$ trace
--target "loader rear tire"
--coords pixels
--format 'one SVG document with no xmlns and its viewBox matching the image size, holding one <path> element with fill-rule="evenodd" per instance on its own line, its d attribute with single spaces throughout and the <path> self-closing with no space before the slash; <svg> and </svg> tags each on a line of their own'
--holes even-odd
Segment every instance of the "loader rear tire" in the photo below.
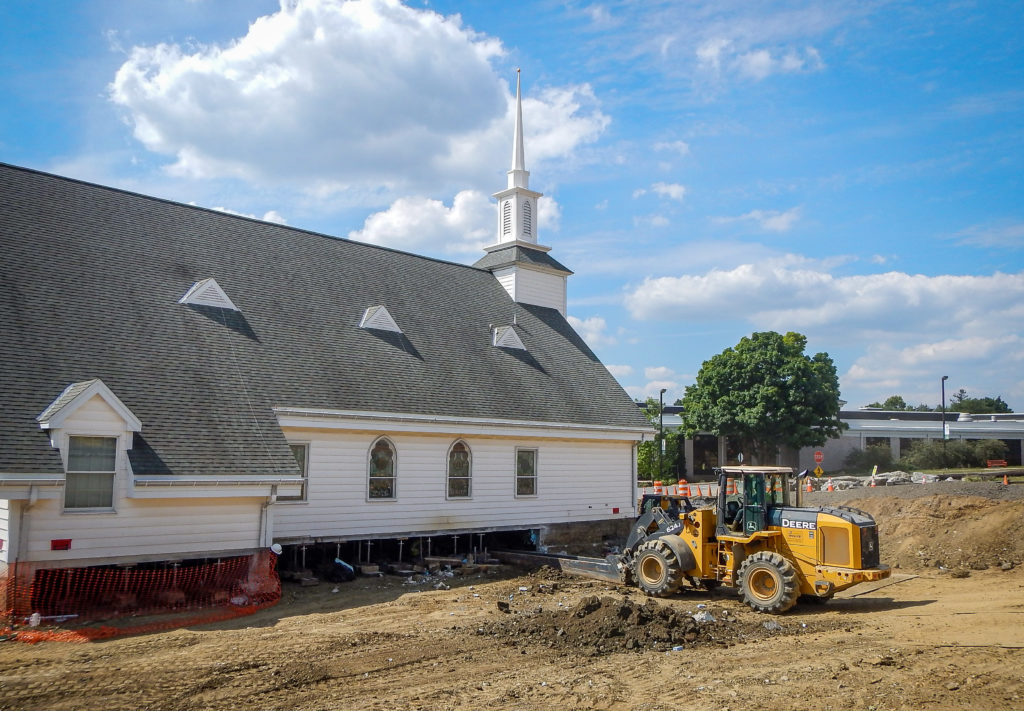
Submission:
<svg viewBox="0 0 1024 711">
<path fill-rule="evenodd" d="M 740 596 L 747 605 L 757 612 L 778 614 L 788 611 L 796 604 L 799 594 L 796 573 L 791 563 L 778 553 L 767 551 L 759 551 L 745 559 L 739 570 Z"/>
<path fill-rule="evenodd" d="M 684 572 L 673 550 L 663 541 L 652 539 L 641 544 L 634 558 L 633 575 L 638 586 L 651 597 L 669 597 L 678 591 L 683 582 Z"/>
</svg>

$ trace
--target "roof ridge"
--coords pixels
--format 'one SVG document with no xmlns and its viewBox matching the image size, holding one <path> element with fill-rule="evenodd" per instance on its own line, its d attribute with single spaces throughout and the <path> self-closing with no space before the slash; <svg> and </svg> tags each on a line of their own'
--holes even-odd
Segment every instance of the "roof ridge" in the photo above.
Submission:
<svg viewBox="0 0 1024 711">
<path fill-rule="evenodd" d="M 242 220 L 302 234 L 329 239 L 416 258 L 437 263 L 460 267 L 489 274 L 489 271 L 475 266 L 420 254 L 414 252 L 333 235 L 324 232 L 263 220 L 259 218 L 146 194 L 123 188 L 116 187 L 28 167 L 15 165 L 0 160 L 0 167 L 36 175 L 152 201 L 205 212 L 225 218 Z"/>
</svg>

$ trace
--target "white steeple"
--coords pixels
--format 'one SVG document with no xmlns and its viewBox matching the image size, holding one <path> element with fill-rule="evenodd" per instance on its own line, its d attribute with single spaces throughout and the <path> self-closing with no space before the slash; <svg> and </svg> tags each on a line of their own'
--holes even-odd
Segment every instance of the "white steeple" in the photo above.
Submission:
<svg viewBox="0 0 1024 711">
<path fill-rule="evenodd" d="M 517 68 L 516 105 L 516 112 L 511 167 L 507 174 L 507 188 L 493 195 L 498 201 L 498 245 L 520 242 L 537 247 L 537 201 L 543 194 L 529 190 L 529 172 L 525 168 L 525 156 L 523 134 L 520 73 Z"/>
<path fill-rule="evenodd" d="M 507 188 L 494 194 L 498 204 L 498 238 L 496 243 L 486 248 L 487 254 L 474 265 L 489 270 L 517 303 L 533 305 L 556 309 L 565 317 L 567 302 L 567 278 L 572 272 L 549 255 L 550 248 L 537 243 L 537 201 L 543 194 L 529 189 L 529 173 L 525 168 L 520 75 L 517 68 L 515 123 L 511 167 L 508 173 Z"/>
</svg>

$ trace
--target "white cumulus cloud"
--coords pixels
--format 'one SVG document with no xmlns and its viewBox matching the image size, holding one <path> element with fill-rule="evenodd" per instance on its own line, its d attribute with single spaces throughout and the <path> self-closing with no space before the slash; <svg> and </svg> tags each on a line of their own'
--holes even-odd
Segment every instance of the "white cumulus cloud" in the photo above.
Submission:
<svg viewBox="0 0 1024 711">
<path fill-rule="evenodd" d="M 496 213 L 490 197 L 475 191 L 462 191 L 456 195 L 450 207 L 439 200 L 422 197 L 406 197 L 398 199 L 386 210 L 372 214 L 366 220 L 362 229 L 348 233 L 350 239 L 382 245 L 410 251 L 418 251 L 430 247 L 439 248 L 448 253 L 482 253 L 483 248 L 494 241 Z"/>
<path fill-rule="evenodd" d="M 173 174 L 200 178 L 237 177 L 253 183 L 288 185 L 325 200 L 343 189 L 359 195 L 362 203 L 381 204 L 407 193 L 452 194 L 469 186 L 492 190 L 494 168 L 509 164 L 514 101 L 506 78 L 497 76 L 490 63 L 505 52 L 499 41 L 465 27 L 458 15 L 446 16 L 404 5 L 396 0 L 283 0 L 279 9 L 254 21 L 244 36 L 218 45 L 163 44 L 134 47 L 109 87 L 110 99 L 120 106 L 137 139 L 150 151 L 171 157 Z M 537 88 L 531 93 L 527 82 L 524 109 L 528 162 L 569 157 L 580 144 L 594 140 L 609 123 L 588 86 Z"/>
<path fill-rule="evenodd" d="M 729 270 L 715 269 L 703 274 L 648 278 L 626 296 L 626 305 L 636 319 L 722 318 L 742 319 L 760 328 L 882 328 L 886 323 L 899 330 L 916 329 L 929 331 L 938 327 L 948 331 L 951 323 L 968 330 L 981 323 L 1005 332 L 1005 324 L 1022 323 L 1019 317 L 1015 322 L 1009 313 L 1024 303 L 1024 272 L 1013 274 L 996 273 L 990 276 L 924 276 L 898 272 L 834 277 L 826 265 L 796 256 L 753 264 L 743 264 Z"/>
<path fill-rule="evenodd" d="M 738 73 L 749 78 L 760 81 L 774 74 L 784 74 L 802 72 L 812 72 L 821 70 L 825 66 L 818 51 L 812 47 L 808 47 L 800 51 L 791 49 L 784 52 L 774 54 L 766 49 L 759 49 L 746 52 L 735 57 L 733 63 Z"/>
<path fill-rule="evenodd" d="M 894 394 L 935 404 L 933 380 L 944 373 L 971 384 L 975 395 L 1003 395 L 1005 399 L 1024 400 L 1024 379 L 1014 379 L 1016 390 L 999 392 L 999 383 L 1006 383 L 1006 373 L 1024 372 L 1024 272 L 983 275 L 922 275 L 893 271 L 875 274 L 833 275 L 831 264 L 792 256 L 698 274 L 648 278 L 625 295 L 625 304 L 635 319 L 685 322 L 741 323 L 751 330 L 799 331 L 832 354 L 849 354 L 836 360 L 843 389 L 876 400 Z M 850 403 L 856 408 L 867 401 Z"/>
<path fill-rule="evenodd" d="M 670 368 L 663 366 L 645 367 L 644 376 L 650 380 L 665 380 L 677 377 L 675 371 Z"/>
<path fill-rule="evenodd" d="M 606 365 L 607 370 L 615 377 L 618 379 L 631 376 L 634 372 L 633 367 L 628 365 Z"/>
<path fill-rule="evenodd" d="M 567 319 L 570 324 L 587 343 L 590 347 L 596 349 L 606 345 L 614 345 L 617 341 L 616 336 L 606 333 L 607 323 L 603 317 L 596 316 L 583 319 L 570 315 Z"/>
<path fill-rule="evenodd" d="M 651 189 L 661 197 L 676 200 L 682 200 L 686 192 L 686 187 L 681 184 L 658 182 L 651 185 Z"/>
<path fill-rule="evenodd" d="M 741 222 L 753 222 L 761 229 L 765 231 L 782 233 L 790 230 L 801 217 L 801 208 L 798 206 L 785 211 L 753 210 L 737 217 L 723 217 L 715 218 L 715 222 L 722 224 Z"/>
<path fill-rule="evenodd" d="M 659 142 L 654 145 L 655 151 L 674 152 L 682 156 L 688 155 L 690 151 L 690 147 L 688 143 L 680 140 L 667 142 Z"/>
</svg>

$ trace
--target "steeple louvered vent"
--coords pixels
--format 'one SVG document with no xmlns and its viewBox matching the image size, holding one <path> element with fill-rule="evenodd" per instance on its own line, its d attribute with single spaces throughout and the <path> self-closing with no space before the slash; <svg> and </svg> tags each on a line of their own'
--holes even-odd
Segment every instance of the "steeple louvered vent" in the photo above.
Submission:
<svg viewBox="0 0 1024 711">
<path fill-rule="evenodd" d="M 501 348 L 509 348 L 522 350 L 526 350 L 526 346 L 520 338 L 513 326 L 499 326 L 494 328 L 493 335 L 493 346 Z"/>
<path fill-rule="evenodd" d="M 209 278 L 197 282 L 179 299 L 178 303 L 228 309 L 241 312 L 214 279 Z"/>
<path fill-rule="evenodd" d="M 367 308 L 359 324 L 361 328 L 389 331 L 399 333 L 404 333 L 383 304 Z"/>
</svg>

